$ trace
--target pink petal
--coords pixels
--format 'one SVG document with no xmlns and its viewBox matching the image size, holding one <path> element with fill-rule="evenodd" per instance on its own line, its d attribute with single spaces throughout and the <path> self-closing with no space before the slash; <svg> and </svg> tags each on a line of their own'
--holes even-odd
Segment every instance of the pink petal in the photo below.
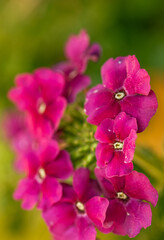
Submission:
<svg viewBox="0 0 164 240">
<path fill-rule="evenodd" d="M 106 217 L 106 212 L 109 205 L 109 201 L 105 198 L 96 196 L 96 197 L 91 198 L 90 200 L 86 202 L 85 206 L 86 212 L 88 216 L 91 220 L 96 226 L 101 228 L 102 227 Z"/>
<path fill-rule="evenodd" d="M 129 135 L 124 141 L 123 148 L 123 152 L 125 156 L 124 163 L 129 163 L 133 160 L 135 149 L 135 143 L 137 136 L 136 131 L 132 129 Z"/>
<path fill-rule="evenodd" d="M 145 200 L 152 203 L 154 207 L 155 206 L 156 206 L 158 199 L 158 193 L 156 189 L 152 186 L 148 178 L 143 174 L 136 171 L 133 171 L 133 172 L 125 177 L 126 181 L 125 188 L 126 193 L 131 197 L 136 199 Z"/>
<path fill-rule="evenodd" d="M 39 156 L 42 166 L 46 167 L 47 164 L 50 163 L 55 160 L 55 159 L 59 153 L 59 147 L 57 141 L 53 140 L 43 140 L 40 147 L 39 152 Z"/>
<path fill-rule="evenodd" d="M 92 124 L 97 125 L 98 125 L 106 118 L 113 118 L 120 112 L 120 108 L 119 103 L 115 101 L 113 97 L 113 93 L 111 92 L 106 88 L 101 85 L 97 85 L 97 86 L 91 89 L 88 93 L 86 99 L 85 107 L 85 111 L 88 116 L 88 117 L 87 121 Z"/>
<path fill-rule="evenodd" d="M 101 170 L 103 169 L 95 168 L 95 174 L 100 186 L 101 186 L 102 191 L 105 197 L 109 198 L 110 199 L 115 198 L 116 196 L 116 192 L 114 188 L 114 187 L 110 181 L 106 179 L 106 177 L 104 173 L 105 172 Z M 114 178 L 109 178 L 112 179 Z"/>
<path fill-rule="evenodd" d="M 103 81 L 103 85 L 109 89 L 115 92 L 116 91 L 121 89 L 119 88 L 123 88 L 123 83 L 126 77 L 127 77 L 126 66 L 126 61 L 127 57 L 119 57 L 115 59 L 111 58 L 107 61 L 105 63 L 102 67 L 101 70 L 101 74 Z"/>
<path fill-rule="evenodd" d="M 39 159 L 35 152 L 31 151 L 29 152 L 28 152 L 22 160 L 23 162 L 24 160 L 24 168 L 27 172 L 28 177 L 30 178 L 34 178 L 39 168 L 40 164 Z"/>
<path fill-rule="evenodd" d="M 100 45 L 96 43 L 95 43 L 91 45 L 87 53 L 89 59 L 91 59 L 93 61 L 98 61 L 100 57 L 102 50 Z"/>
<path fill-rule="evenodd" d="M 106 167 L 107 165 L 112 159 L 114 155 L 114 151 L 113 146 L 112 146 L 107 143 L 108 144 L 103 143 L 99 143 L 96 148 L 96 153 L 97 165 L 102 168 Z"/>
<path fill-rule="evenodd" d="M 85 168 L 81 168 L 77 169 L 74 173 L 73 178 L 73 187 L 75 191 L 79 198 L 80 199 L 82 199 L 85 192 L 87 188 L 89 181 L 90 173 L 89 169 Z"/>
<path fill-rule="evenodd" d="M 39 68 L 41 69 L 37 69 L 34 73 L 35 81 L 37 81 L 38 85 L 40 88 L 41 94 L 44 101 L 48 102 L 54 100 L 62 93 L 65 83 L 65 81 L 63 76 L 61 73 L 55 72 L 52 70 L 48 68 Z"/>
<path fill-rule="evenodd" d="M 120 225 L 124 223 L 127 215 L 126 211 L 124 207 L 124 204 L 118 200 L 116 199 L 112 199 L 109 201 L 109 205 L 106 212 L 106 218 L 104 222 L 104 226 L 110 224 L 112 222 L 114 223 L 113 226 L 114 227 L 118 225 Z"/>
<path fill-rule="evenodd" d="M 150 120 L 156 112 L 158 105 L 156 97 L 153 91 L 151 90 L 148 96 L 139 96 L 141 95 L 135 96 L 130 96 L 126 97 L 120 102 L 122 111 L 126 112 L 128 114 L 133 117 L 137 119 L 138 127 L 138 132 L 141 132 L 147 127 Z"/>
<path fill-rule="evenodd" d="M 14 196 L 14 199 L 18 200 L 22 199 L 22 208 L 27 210 L 31 210 L 35 205 L 38 201 L 39 199 L 39 195 L 40 189 L 39 185 L 35 180 L 26 178 L 27 179 L 23 179 L 19 182 L 18 187 L 14 193 L 13 198 Z"/>
<path fill-rule="evenodd" d="M 114 123 L 113 130 L 115 133 L 118 140 L 123 140 L 128 137 L 131 131 L 131 129 L 135 129 L 133 130 L 137 131 L 137 124 L 136 119 L 131 117 L 124 112 L 122 112 L 118 114 L 115 119 Z"/>
<path fill-rule="evenodd" d="M 25 87 L 27 87 L 34 83 L 34 79 L 32 74 L 26 73 L 22 74 L 20 74 L 16 76 L 15 80 L 15 84 L 18 86 Z"/>
<path fill-rule="evenodd" d="M 74 102 L 77 95 L 77 94 L 86 88 L 90 85 L 91 81 L 90 77 L 85 75 L 77 75 L 77 76 L 73 78 L 73 79 L 68 82 L 67 82 L 65 90 L 65 95 L 64 95 L 67 99 L 69 103 L 70 103 Z"/>
<path fill-rule="evenodd" d="M 46 166 L 45 168 L 46 172 L 49 176 L 53 176 L 60 179 L 67 179 L 73 172 L 73 166 L 70 157 L 69 153 L 63 150 L 63 151 L 60 152 L 56 159 L 52 162 L 47 165 Z"/>
<path fill-rule="evenodd" d="M 43 211 L 43 217 L 49 228 L 51 232 L 55 233 L 55 235 L 63 235 L 65 231 L 69 230 L 68 229 L 74 225 L 76 217 L 76 213 L 73 204 L 64 202 L 60 202 L 55 204 L 50 208 L 49 208 L 45 211 Z"/>
<path fill-rule="evenodd" d="M 141 94 L 142 95 L 148 95 L 150 91 L 150 77 L 145 69 L 139 69 L 138 72 L 133 75 L 128 76 L 126 79 L 124 83 L 124 88 L 128 94 L 129 95 Z"/>
<path fill-rule="evenodd" d="M 95 134 L 95 139 L 102 143 L 113 143 L 115 140 L 115 133 L 113 133 L 113 128 L 114 120 L 110 119 L 106 119 L 102 121 L 98 127 Z"/>
<path fill-rule="evenodd" d="M 130 56 L 130 55 L 126 57 L 126 63 L 127 75 L 130 76 L 128 75 L 133 75 L 138 72 L 139 68 L 140 70 L 140 65 L 135 55 Z"/>
<path fill-rule="evenodd" d="M 79 217 L 77 218 L 77 222 L 78 238 L 80 240 L 96 240 L 96 233 L 97 235 L 95 228 L 92 224 L 90 220 L 89 220 L 87 216 L 85 217 L 81 216 L 83 217 Z"/>
<path fill-rule="evenodd" d="M 77 195 L 74 190 L 72 186 L 68 184 L 64 183 L 60 184 L 62 185 L 63 191 L 62 197 L 61 201 L 63 202 L 67 202 L 74 203 L 78 201 L 77 196 Z"/>
<path fill-rule="evenodd" d="M 52 126 L 52 127 L 55 131 L 58 127 L 60 123 L 60 121 L 63 116 L 64 112 L 66 108 L 66 103 L 67 105 L 65 98 L 63 97 L 57 97 L 55 101 L 48 105 L 44 115 L 45 115 L 46 118 L 51 122 Z"/>
<path fill-rule="evenodd" d="M 108 164 L 105 169 L 106 176 L 109 177 L 117 176 L 121 176 L 131 173 L 133 169 L 133 165 L 130 161 L 130 163 L 125 163 L 125 156 L 121 151 L 119 152 L 120 151 L 116 152 L 113 158 L 112 159 Z"/>
<path fill-rule="evenodd" d="M 127 215 L 125 221 L 121 224 L 116 224 L 113 232 L 117 234 L 126 235 L 127 235 L 131 238 L 134 238 L 140 232 L 141 228 L 146 228 L 151 225 L 152 214 L 151 209 L 149 204 L 144 202 L 133 200 L 132 200 L 126 205 L 126 209 Z"/>
<path fill-rule="evenodd" d="M 81 30 L 79 34 L 80 35 L 72 35 L 68 40 L 65 47 L 65 51 L 66 57 L 70 60 L 75 63 L 80 63 L 78 62 L 82 59 L 81 58 L 87 49 L 89 45 L 89 41 L 90 41 L 89 37 L 86 31 L 85 30 Z"/>
<path fill-rule="evenodd" d="M 62 196 L 62 187 L 61 185 L 55 178 L 47 176 L 44 180 L 42 184 L 41 185 L 42 199 L 41 199 L 39 204 L 39 208 L 43 208 L 48 207 L 52 205 L 60 200 Z"/>
</svg>

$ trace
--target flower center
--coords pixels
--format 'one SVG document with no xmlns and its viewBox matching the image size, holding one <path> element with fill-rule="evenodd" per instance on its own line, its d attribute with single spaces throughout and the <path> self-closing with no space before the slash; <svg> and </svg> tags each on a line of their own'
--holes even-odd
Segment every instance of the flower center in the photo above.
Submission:
<svg viewBox="0 0 164 240">
<path fill-rule="evenodd" d="M 43 102 L 39 104 L 38 111 L 39 114 L 43 114 L 44 113 L 46 109 L 46 105 L 45 102 Z"/>
<path fill-rule="evenodd" d="M 121 199 L 122 200 L 127 200 L 128 198 L 128 197 L 125 193 L 121 192 L 117 192 L 117 198 Z"/>
<path fill-rule="evenodd" d="M 42 179 L 44 179 L 46 177 L 46 173 L 44 169 L 42 168 L 40 168 L 38 172 L 39 177 Z"/>
<path fill-rule="evenodd" d="M 84 204 L 80 202 L 77 202 L 76 204 L 76 208 L 77 208 L 79 212 L 84 213 L 85 209 Z"/>
<path fill-rule="evenodd" d="M 123 143 L 121 142 L 115 142 L 114 145 L 114 149 L 118 150 L 122 150 L 123 148 Z"/>
<path fill-rule="evenodd" d="M 115 99 L 120 100 L 124 98 L 125 97 L 125 93 L 123 92 L 117 92 L 115 95 Z"/>
</svg>

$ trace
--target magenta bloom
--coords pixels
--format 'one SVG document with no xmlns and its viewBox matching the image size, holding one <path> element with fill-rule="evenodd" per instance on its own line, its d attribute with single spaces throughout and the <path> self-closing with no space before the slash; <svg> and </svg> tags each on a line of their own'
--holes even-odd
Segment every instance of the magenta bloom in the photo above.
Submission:
<svg viewBox="0 0 164 240">
<path fill-rule="evenodd" d="M 25 111 L 27 115 L 28 124 L 35 134 L 39 137 L 44 136 L 44 137 L 51 136 L 58 126 L 63 115 L 66 106 L 66 102 L 65 98 L 61 96 L 64 86 L 64 80 L 63 76 L 59 73 L 53 72 L 51 69 L 42 68 L 35 71 L 34 74 L 24 74 L 17 76 L 15 81 L 16 87 L 10 90 L 8 95 L 11 100 L 17 105 L 19 109 Z"/>
<path fill-rule="evenodd" d="M 51 205 L 56 202 L 60 200 L 62 196 L 62 186 L 58 180 L 62 180 L 66 179 L 71 175 L 73 170 L 72 163 L 70 159 L 69 154 L 64 150 L 59 152 L 59 148 L 56 141 L 52 140 L 48 142 L 43 142 L 38 152 L 29 152 L 26 156 L 26 167 L 27 177 L 20 181 L 17 189 L 14 194 L 14 198 L 17 200 L 22 199 L 22 208 L 29 210 L 33 208 L 35 204 L 39 204 L 39 208 L 43 208 Z"/>
<path fill-rule="evenodd" d="M 75 98 L 76 98 L 77 94 L 86 88 L 90 85 L 91 81 L 90 77 L 86 75 L 80 74 L 71 63 L 67 62 L 62 62 L 58 64 L 53 68 L 53 69 L 62 73 L 65 77 L 65 85 L 62 95 L 67 99 L 68 103 L 70 103 L 74 102 Z"/>
<path fill-rule="evenodd" d="M 115 118 L 118 113 L 122 111 L 137 119 L 138 128 L 138 132 L 142 132 L 147 126 L 151 118 L 155 113 L 158 105 L 156 97 L 154 93 L 150 88 L 150 78 L 148 74 L 145 69 L 141 69 L 138 61 L 135 56 L 129 56 L 125 57 L 119 57 L 115 59 L 110 59 L 102 66 L 101 73 L 103 81 L 103 85 L 98 85 L 89 91 L 86 99 L 85 108 L 86 113 L 88 116 L 88 122 L 95 125 L 99 125 L 105 118 Z"/>
<path fill-rule="evenodd" d="M 90 40 L 89 36 L 85 30 L 81 30 L 79 34 L 80 35 L 72 35 L 68 40 L 65 47 L 65 54 L 67 58 L 70 62 L 75 68 L 79 73 L 83 73 L 86 69 L 88 61 L 89 60 L 96 61 L 99 59 L 101 52 L 101 48 L 99 44 L 95 43 L 92 45 L 90 45 Z"/>
<path fill-rule="evenodd" d="M 52 207 L 48 209 L 43 212 L 43 217 L 45 220 L 56 240 L 64 240 L 68 239 L 79 240 L 96 240 L 96 231 L 93 223 L 88 216 L 86 210 L 87 201 L 91 201 L 94 196 L 99 196 L 101 193 L 96 181 L 89 178 L 90 173 L 88 169 L 82 168 L 76 170 L 74 174 L 73 181 L 73 188 L 69 185 L 63 184 L 63 197 L 60 202 L 56 203 Z M 95 223 L 99 224 L 97 215 L 101 219 L 101 213 L 96 213 L 96 205 L 95 207 L 95 219 L 98 221 Z"/>
<path fill-rule="evenodd" d="M 101 201 L 103 202 L 102 208 L 102 212 L 105 212 L 105 216 L 103 224 L 104 227 L 110 223 L 110 225 L 113 221 L 113 232 L 117 234 L 123 235 L 127 235 L 132 238 L 136 236 L 140 232 L 141 228 L 146 228 L 151 225 L 152 214 L 151 209 L 149 202 L 154 206 L 156 206 L 158 198 L 158 194 L 155 188 L 151 184 L 148 178 L 144 174 L 134 171 L 128 175 L 120 177 L 114 177 L 106 179 L 103 175 L 101 170 L 97 168 L 95 171 L 104 195 L 104 198 L 98 197 L 94 197 L 95 204 Z M 87 207 L 88 211 L 88 215 L 94 222 L 94 218 L 92 219 L 94 209 L 92 200 L 90 203 L 88 200 Z"/>
<path fill-rule="evenodd" d="M 65 87 L 63 92 L 63 96 L 67 99 L 68 103 L 70 103 L 74 101 L 76 97 L 77 94 L 84 89 L 89 85 L 90 85 L 91 81 L 89 77 L 82 74 L 85 72 L 89 60 L 96 61 L 99 59 L 101 53 L 101 49 L 99 45 L 98 44 L 94 44 L 90 46 L 90 40 L 88 35 L 86 31 L 85 30 L 81 30 L 81 32 L 77 35 L 72 35 L 68 40 L 65 47 L 65 54 L 68 60 L 69 61 L 63 62 L 62 62 L 54 66 L 54 71 L 58 71 L 63 73 L 65 77 Z"/>
<path fill-rule="evenodd" d="M 121 111 L 114 120 L 108 118 L 102 121 L 100 125 L 99 125 L 95 134 L 95 137 L 99 142 L 97 146 L 96 151 L 97 164 L 100 168 L 104 168 L 105 173 L 108 177 L 117 176 L 121 176 L 129 173 L 133 170 L 133 166 L 132 162 L 134 154 L 135 148 L 135 141 L 137 137 L 136 130 L 137 132 L 137 124 L 136 119 L 129 116 L 125 113 Z"/>
</svg>

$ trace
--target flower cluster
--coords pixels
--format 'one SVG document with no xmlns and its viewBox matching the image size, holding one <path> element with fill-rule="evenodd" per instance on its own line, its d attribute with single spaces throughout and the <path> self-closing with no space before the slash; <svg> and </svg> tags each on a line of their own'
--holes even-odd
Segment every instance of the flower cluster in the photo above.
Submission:
<svg viewBox="0 0 164 240">
<path fill-rule="evenodd" d="M 155 114 L 157 107 L 157 102 L 155 94 L 150 88 L 150 79 L 148 73 L 141 68 L 135 56 L 121 57 L 114 60 L 110 59 L 103 65 L 102 70 L 103 85 L 99 85 L 88 91 L 85 106 L 85 111 L 88 116 L 87 122 L 97 126 L 94 139 L 98 141 L 95 153 L 97 161 L 97 167 L 90 170 L 86 167 L 74 168 L 70 153 L 60 145 L 59 131 L 65 131 L 59 127 L 62 118 L 64 122 L 65 112 L 70 103 L 74 102 L 78 93 L 87 87 L 90 83 L 90 78 L 84 74 L 89 60 L 96 61 L 100 58 L 101 49 L 98 44 L 90 44 L 89 36 L 84 29 L 77 35 L 71 36 L 65 46 L 66 61 L 56 64 L 52 69 L 46 68 L 37 69 L 31 74 L 26 73 L 17 76 L 15 80 L 16 86 L 9 91 L 8 96 L 16 105 L 19 111 L 11 113 L 5 120 L 5 128 L 9 137 L 16 155 L 16 168 L 25 175 L 19 183 L 14 195 L 15 200 L 22 200 L 22 208 L 29 210 L 35 206 L 42 211 L 42 216 L 55 240 L 73 239 L 78 240 L 96 240 L 96 229 L 106 234 L 111 232 L 122 235 L 134 237 L 139 233 L 141 228 L 146 228 L 151 225 L 151 219 L 152 215 L 149 203 L 155 206 L 158 199 L 158 193 L 144 174 L 133 171 L 133 159 L 137 134 L 146 128 L 151 117 Z"/>
</svg>

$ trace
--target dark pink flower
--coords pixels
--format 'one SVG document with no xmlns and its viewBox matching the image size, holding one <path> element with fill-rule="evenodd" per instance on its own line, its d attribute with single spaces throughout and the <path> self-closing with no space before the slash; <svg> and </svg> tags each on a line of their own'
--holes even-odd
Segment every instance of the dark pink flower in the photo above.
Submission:
<svg viewBox="0 0 164 240">
<path fill-rule="evenodd" d="M 101 170 L 97 168 L 95 172 L 103 192 L 104 197 L 94 197 L 95 205 L 97 201 L 98 202 L 102 201 L 106 207 L 105 218 L 104 217 L 103 227 L 107 226 L 113 222 L 113 232 L 117 234 L 123 235 L 127 235 L 132 238 L 136 236 L 140 232 L 141 228 L 146 228 L 151 225 L 152 214 L 150 204 L 151 202 L 153 206 L 156 206 L 158 198 L 158 194 L 155 188 L 151 184 L 148 178 L 144 174 L 134 171 L 128 175 L 120 177 L 105 178 Z M 94 221 L 94 218 L 92 219 L 94 213 L 93 202 L 89 200 L 87 203 L 87 212 L 89 217 Z"/>
<path fill-rule="evenodd" d="M 90 45 L 90 39 L 88 33 L 87 34 L 86 30 L 81 30 L 79 34 L 80 35 L 72 35 L 68 40 L 65 47 L 65 54 L 67 58 L 70 62 L 75 68 L 79 73 L 83 73 L 86 69 L 86 65 L 87 67 L 88 60 L 97 61 L 99 58 L 101 53 L 101 49 L 100 45 L 95 43 L 92 45 Z"/>
<path fill-rule="evenodd" d="M 111 58 L 102 66 L 101 73 L 103 81 L 103 85 L 98 85 L 89 91 L 86 100 L 85 107 L 85 111 L 88 116 L 88 122 L 95 125 L 99 125 L 105 118 L 115 118 L 118 113 L 122 111 L 137 119 L 138 128 L 138 132 L 142 132 L 147 126 L 151 118 L 155 113 L 158 105 L 156 97 L 154 93 L 150 88 L 150 78 L 148 74 L 145 69 L 141 69 L 138 61 L 135 56 L 129 56 L 125 57 L 119 57 L 115 59 Z"/>
<path fill-rule="evenodd" d="M 33 131 L 38 137 L 44 136 L 51 136 L 58 126 L 63 115 L 66 106 L 66 102 L 65 98 L 61 96 L 64 86 L 64 80 L 63 76 L 59 73 L 54 72 L 51 70 L 46 68 L 42 68 L 35 71 L 34 74 L 24 74 L 17 76 L 15 81 L 16 87 L 10 90 L 8 95 L 11 100 L 17 105 L 19 109 L 25 111 L 27 115 L 28 124 Z"/>
<path fill-rule="evenodd" d="M 95 227 L 93 223 L 90 219 L 87 214 L 86 209 L 87 202 L 95 196 L 99 196 L 101 193 L 96 181 L 89 178 L 90 173 L 88 169 L 82 168 L 76 170 L 73 177 L 73 187 L 69 185 L 63 184 L 63 197 L 60 202 L 55 204 L 50 208 L 44 211 L 43 212 L 43 217 L 48 225 L 50 230 L 53 234 L 56 240 L 74 239 L 75 240 L 96 240 L 96 232 Z M 95 218 L 98 219 L 96 223 L 101 226 L 102 216 L 101 212 L 97 213 L 96 205 L 95 207 Z"/>
<path fill-rule="evenodd" d="M 72 163 L 70 159 L 69 154 L 65 151 L 59 151 L 58 145 L 56 141 L 50 140 L 49 142 L 45 141 L 40 145 L 38 152 L 34 151 L 29 152 L 26 156 L 26 169 L 27 177 L 20 181 L 17 189 L 14 194 L 14 198 L 17 200 L 22 199 L 22 207 L 28 210 L 34 207 L 35 204 L 39 204 L 39 208 L 43 208 L 51 205 L 56 202 L 60 200 L 62 196 L 62 184 L 57 180 L 62 180 L 66 179 L 71 175 L 73 170 Z"/>
<path fill-rule="evenodd" d="M 62 95 L 67 99 L 68 103 L 70 103 L 74 102 L 75 98 L 76 98 L 77 94 L 86 88 L 90 85 L 91 81 L 90 77 L 86 75 L 80 74 L 71 63 L 67 62 L 62 62 L 58 64 L 57 64 L 53 69 L 62 73 L 65 77 L 65 85 Z"/>
<path fill-rule="evenodd" d="M 68 103 L 70 103 L 74 101 L 76 97 L 77 94 L 88 86 L 91 82 L 90 77 L 83 74 L 85 72 L 89 60 L 96 61 L 98 61 L 99 58 L 101 53 L 101 49 L 100 45 L 96 44 L 97 43 L 90 45 L 90 41 L 89 36 L 85 30 L 81 30 L 79 34 L 80 35 L 72 35 L 68 40 L 65 47 L 65 54 L 68 60 L 55 65 L 53 69 L 56 71 L 62 72 L 64 74 L 65 78 L 65 87 L 63 92 L 63 96 L 67 99 Z"/>
<path fill-rule="evenodd" d="M 133 166 L 132 162 L 134 154 L 135 148 L 135 141 L 137 137 L 136 130 L 137 132 L 137 124 L 136 119 L 129 116 L 122 112 L 116 116 L 115 120 L 108 118 L 102 121 L 100 125 L 99 125 L 95 134 L 95 137 L 99 142 L 97 146 L 96 151 L 97 164 L 100 168 L 104 168 L 105 173 L 108 177 L 117 176 L 121 176 L 129 173 L 133 170 Z"/>
</svg>

